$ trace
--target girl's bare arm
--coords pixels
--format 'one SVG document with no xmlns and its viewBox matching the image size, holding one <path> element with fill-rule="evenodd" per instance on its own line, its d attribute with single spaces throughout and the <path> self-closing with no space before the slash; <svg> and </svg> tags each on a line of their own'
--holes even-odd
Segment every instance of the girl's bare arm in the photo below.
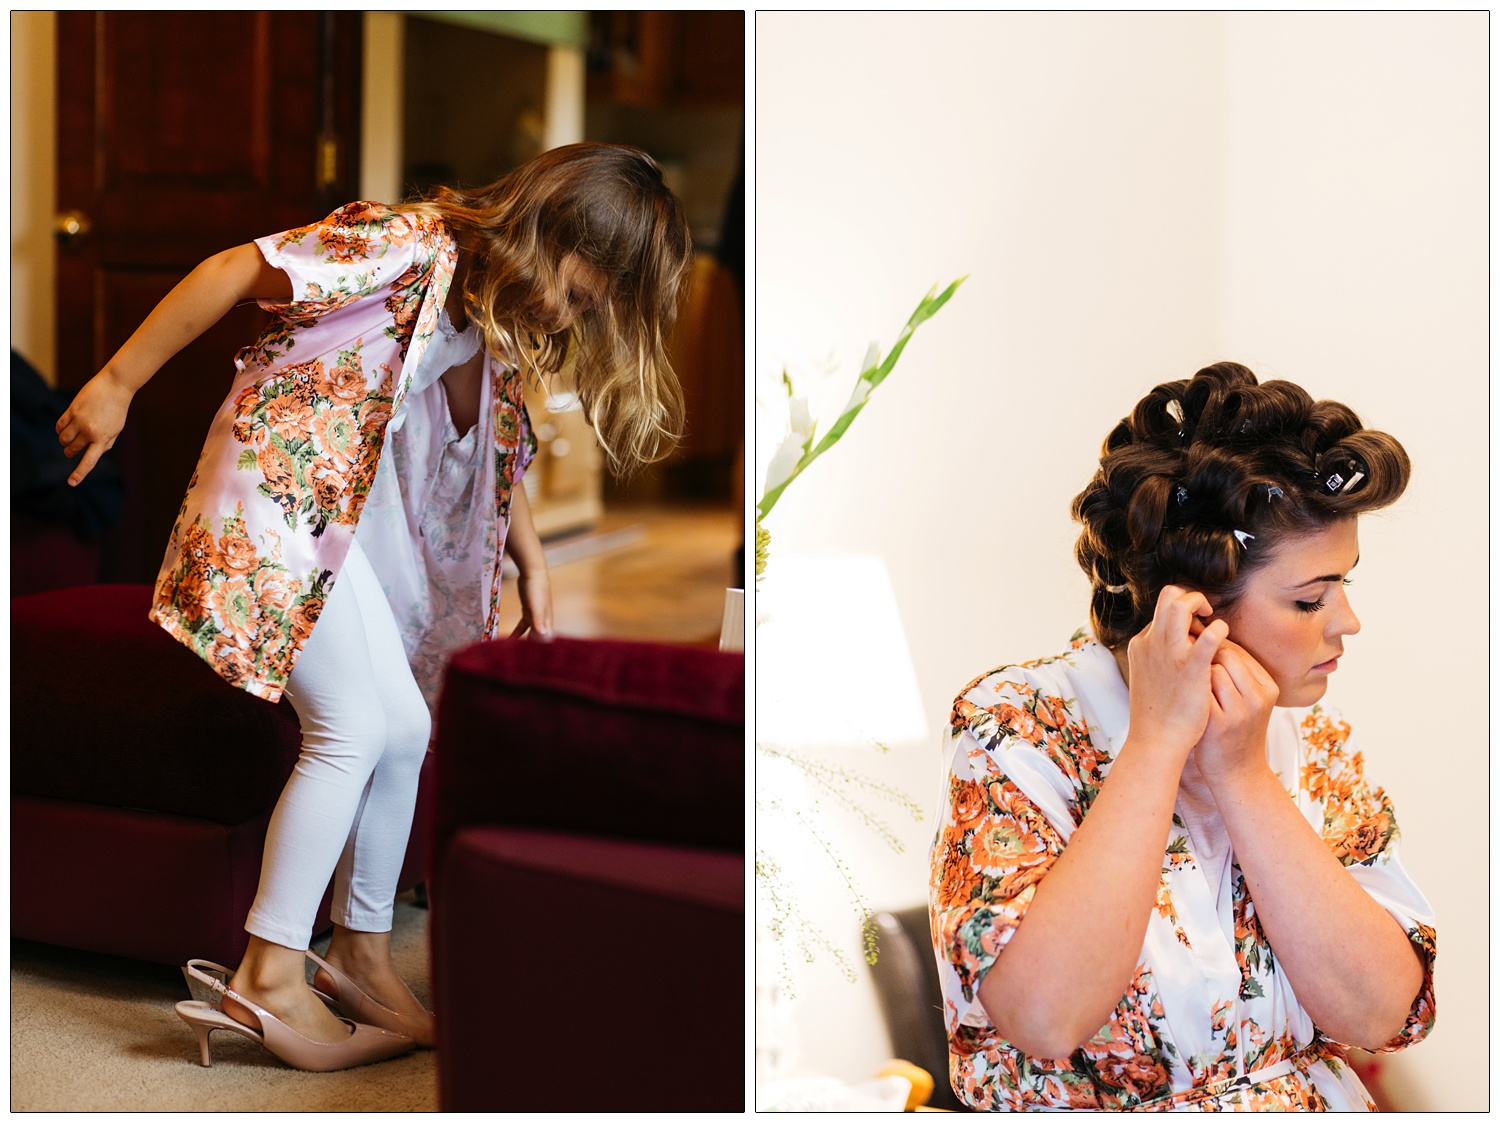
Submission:
<svg viewBox="0 0 1500 1123">
<path fill-rule="evenodd" d="M 255 245 L 246 243 L 215 255 L 203 262 L 169 292 L 119 350 L 78 393 L 55 427 L 67 457 L 84 451 L 68 482 L 75 487 L 114 443 L 122 429 L 131 399 L 165 362 L 220 319 L 233 306 L 249 299 L 290 300 L 293 293 L 288 275 L 268 263 Z"/>
<path fill-rule="evenodd" d="M 512 635 L 521 636 L 530 632 L 538 638 L 550 638 L 553 625 L 549 575 L 542 546 L 531 516 L 524 487 L 519 484 L 513 489 L 506 546 L 519 571 L 518 590 L 521 600 L 522 616 Z"/>
</svg>

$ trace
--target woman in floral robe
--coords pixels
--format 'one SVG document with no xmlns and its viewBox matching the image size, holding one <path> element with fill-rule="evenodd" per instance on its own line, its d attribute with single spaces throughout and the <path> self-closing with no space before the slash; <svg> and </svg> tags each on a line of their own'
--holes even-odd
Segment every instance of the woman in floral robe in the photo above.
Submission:
<svg viewBox="0 0 1500 1123">
<path fill-rule="evenodd" d="M 953 706 L 947 799 L 932 856 L 932 919 L 955 1092 L 976 1109 L 1363 1110 L 1373 1106 L 1345 1058 L 1349 1046 L 1398 1050 L 1421 1039 L 1433 1025 L 1433 915 L 1400 862 L 1399 833 L 1390 800 L 1367 780 L 1347 723 L 1319 704 L 1346 637 L 1360 628 L 1343 588 L 1358 556 L 1357 515 L 1395 501 L 1410 471 L 1395 439 L 1361 428 L 1352 412 L 1283 383 L 1258 384 L 1245 368 L 1221 363 L 1186 381 L 1158 386 L 1109 437 L 1097 476 L 1073 505 L 1084 528 L 1076 553 L 1093 583 L 1092 626 L 1061 655 L 995 670 L 971 682 Z"/>
<path fill-rule="evenodd" d="M 285 692 L 303 724 L 302 754 L 271 819 L 247 952 L 219 1009 L 178 1009 L 205 1042 L 207 1029 L 248 1027 L 290 1064 L 331 1069 L 379 1059 L 306 988 L 304 959 L 317 906 L 332 876 L 334 935 L 314 982 L 346 1015 L 388 1030 L 396 1044 L 431 1044 L 432 1020 L 395 973 L 388 948 L 392 910 L 443 661 L 455 647 L 496 632 L 502 556 L 508 538 L 521 575 L 522 632 L 550 630 L 551 605 L 542 554 L 520 482 L 534 446 L 521 396 L 523 373 L 544 379 L 569 365 L 583 406 L 614 466 L 649 461 L 669 449 L 681 419 L 681 395 L 663 350 L 692 254 L 683 214 L 649 155 L 620 145 L 582 144 L 551 150 L 489 186 L 395 207 L 354 202 L 321 221 L 215 255 L 173 290 L 74 402 L 57 426 L 67 454 L 84 453 L 72 480 L 82 479 L 120 431 L 131 396 L 168 358 L 241 299 L 256 299 L 277 317 L 259 339 L 236 356 L 237 377 L 211 427 L 158 575 L 150 616 L 230 684 L 273 702 Z"/>
</svg>

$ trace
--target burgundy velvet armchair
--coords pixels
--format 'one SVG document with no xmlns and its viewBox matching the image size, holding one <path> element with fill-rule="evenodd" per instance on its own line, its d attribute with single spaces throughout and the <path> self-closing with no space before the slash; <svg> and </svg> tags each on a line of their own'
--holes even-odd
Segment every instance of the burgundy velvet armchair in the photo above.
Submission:
<svg viewBox="0 0 1500 1123">
<path fill-rule="evenodd" d="M 466 648 L 451 663 L 438 712 L 431 877 L 433 1000 L 437 1020 L 440 1105 L 444 1110 L 737 1111 L 744 1110 L 745 784 L 743 655 L 641 642 L 504 640 Z"/>
<path fill-rule="evenodd" d="M 143 584 L 64 588 L 11 600 L 11 934 L 25 939 L 179 965 L 192 956 L 236 964 L 246 947 L 245 919 L 255 893 L 269 816 L 300 751 L 300 726 L 289 702 L 271 704 L 225 684 L 193 654 L 147 619 L 152 588 Z M 406 889 L 420 880 L 427 861 L 426 800 L 421 796 L 400 884 Z M 430 792 L 432 755 L 423 770 L 423 789 Z M 319 931 L 329 927 L 325 901 Z"/>
</svg>

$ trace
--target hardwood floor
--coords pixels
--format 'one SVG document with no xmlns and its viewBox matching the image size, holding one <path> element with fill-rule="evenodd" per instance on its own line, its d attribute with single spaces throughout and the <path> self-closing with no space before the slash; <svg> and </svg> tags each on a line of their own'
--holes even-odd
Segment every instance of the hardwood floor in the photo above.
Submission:
<svg viewBox="0 0 1500 1123">
<path fill-rule="evenodd" d="M 734 556 L 742 536 L 742 514 L 728 505 L 678 504 L 610 507 L 600 524 L 586 535 L 546 541 L 557 635 L 623 638 L 716 646 L 727 588 L 741 584 Z M 520 612 L 514 578 L 506 578 L 502 587 L 501 619 L 505 633 L 516 625 Z M 595 544 L 605 548 L 582 557 L 575 556 Z"/>
</svg>

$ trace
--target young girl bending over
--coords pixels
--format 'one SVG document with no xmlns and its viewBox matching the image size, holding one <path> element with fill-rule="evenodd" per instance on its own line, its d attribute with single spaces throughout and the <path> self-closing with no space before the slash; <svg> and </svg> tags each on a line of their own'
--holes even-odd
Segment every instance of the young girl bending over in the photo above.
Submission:
<svg viewBox="0 0 1500 1123">
<path fill-rule="evenodd" d="M 165 361 L 241 301 L 256 299 L 276 319 L 236 360 L 237 376 L 212 425 L 168 545 L 149 615 L 230 683 L 274 703 L 285 691 L 304 731 L 301 755 L 269 823 L 259 889 L 246 923 L 250 946 L 235 973 L 196 960 L 188 970 L 222 995 L 222 1004 L 179 1003 L 209 1064 L 208 1036 L 217 1027 L 245 1033 L 297 1068 L 331 1070 L 382 1059 L 433 1042 L 432 1019 L 395 972 L 389 952 L 393 905 L 443 665 L 456 647 L 497 634 L 502 555 L 507 543 L 520 571 L 521 635 L 551 633 L 549 580 L 520 479 L 536 448 L 522 398 L 524 379 L 552 376 L 569 360 L 581 403 L 614 469 L 660 458 L 676 438 L 682 419 L 682 396 L 663 349 L 692 258 L 684 215 L 650 156 L 629 147 L 582 143 L 549 151 L 484 189 L 439 191 L 427 201 L 394 206 L 357 201 L 314 223 L 212 256 L 173 290 L 78 396 L 56 426 L 67 455 L 84 454 L 70 481 L 78 483 L 119 436 L 131 398 Z M 316 911 L 332 877 L 334 930 L 325 961 L 308 950 Z M 305 956 L 318 961 L 314 983 L 341 1019 L 306 985 Z"/>
</svg>

